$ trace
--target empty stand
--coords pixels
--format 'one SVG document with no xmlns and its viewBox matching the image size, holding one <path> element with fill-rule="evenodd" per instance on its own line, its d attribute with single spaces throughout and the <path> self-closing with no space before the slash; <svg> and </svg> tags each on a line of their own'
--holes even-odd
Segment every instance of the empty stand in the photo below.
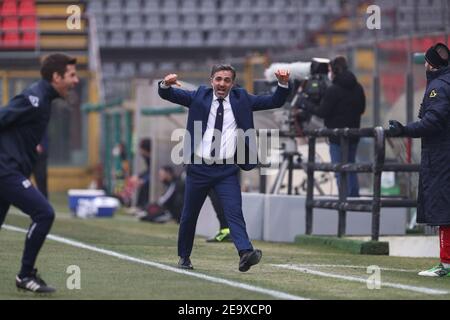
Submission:
<svg viewBox="0 0 450 320">
<path fill-rule="evenodd" d="M 333 0 L 310 1 L 304 0 L 236 0 L 222 1 L 200 0 L 107 0 L 88 0 L 88 11 L 95 13 L 99 32 L 103 34 L 98 36 L 102 41 L 102 48 L 116 48 L 122 46 L 128 46 L 148 48 L 159 47 L 195 47 L 224 45 L 229 46 L 262 47 L 266 41 L 265 45 L 269 47 L 278 45 L 282 43 L 289 46 L 296 46 L 289 37 L 293 32 L 304 33 L 304 16 L 316 14 L 339 15 L 341 11 L 337 1 Z M 323 17 L 308 20 L 307 30 L 316 30 L 324 21 Z M 279 35 L 285 30 L 288 35 L 282 35 L 280 39 L 267 42 L 272 31 Z M 239 38 L 236 34 L 242 34 L 244 38 Z M 293 38 L 302 39 L 302 35 Z M 120 31 L 118 35 L 114 35 L 116 31 Z M 124 35 L 123 30 L 129 32 Z"/>
<path fill-rule="evenodd" d="M 251 51 L 279 51 L 348 43 L 350 35 L 354 40 L 371 38 L 374 33 L 364 26 L 367 4 L 379 5 L 382 10 L 382 29 L 378 34 L 391 37 L 407 34 L 415 30 L 426 32 L 443 31 L 443 22 L 449 19 L 450 2 L 444 11 L 443 0 L 375 0 L 371 1 L 305 0 L 228 0 L 224 1 L 210 0 L 89 0 L 86 2 L 88 13 L 95 14 L 100 46 L 103 55 L 112 54 L 117 64 L 111 67 L 103 66 L 106 70 L 103 75 L 120 76 L 122 82 L 128 74 L 158 74 L 176 69 L 191 70 L 200 68 L 202 63 L 189 61 L 182 66 L 179 60 L 183 58 L 184 50 L 189 51 L 189 57 L 223 55 L 242 56 Z M 114 96 L 121 87 L 108 80 L 105 90 Z M 347 4 L 356 2 L 360 5 L 354 13 Z M 136 49 L 136 54 L 124 54 L 125 50 Z M 121 62 L 131 62 L 133 66 L 122 66 Z M 360 29 L 356 30 L 354 21 L 359 21 Z M 20 5 L 16 4 L 16 10 L 20 10 Z"/>
</svg>

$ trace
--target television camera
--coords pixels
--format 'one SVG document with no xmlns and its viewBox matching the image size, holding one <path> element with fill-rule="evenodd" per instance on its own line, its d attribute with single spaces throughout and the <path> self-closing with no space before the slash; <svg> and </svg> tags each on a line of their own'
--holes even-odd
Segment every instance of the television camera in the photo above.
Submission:
<svg viewBox="0 0 450 320">
<path fill-rule="evenodd" d="M 282 186 L 284 180 L 284 176 L 288 173 L 288 177 L 287 190 L 289 195 L 294 191 L 293 172 L 294 169 L 302 169 L 302 155 L 298 151 L 297 142 L 295 138 L 303 136 L 303 130 L 323 127 L 323 121 L 312 114 L 311 110 L 315 105 L 319 105 L 330 82 L 328 78 L 328 66 L 331 60 L 319 58 L 314 58 L 309 62 L 281 63 L 272 64 L 269 68 L 265 70 L 265 79 L 254 82 L 254 90 L 255 94 L 266 94 L 273 93 L 277 87 L 277 80 L 274 74 L 276 70 L 283 69 L 289 69 L 291 75 L 290 86 L 293 90 L 287 100 L 287 103 L 274 114 L 279 123 L 281 142 L 281 154 L 283 159 L 271 191 L 271 193 L 277 194 Z M 320 195 L 324 193 L 317 181 L 313 182 Z"/>
<path fill-rule="evenodd" d="M 330 84 L 328 77 L 328 67 L 330 60 L 321 58 L 314 58 L 309 62 L 281 63 L 273 63 L 264 73 L 266 78 L 262 81 L 256 81 L 254 86 L 256 94 L 273 92 L 276 88 L 277 84 L 277 80 L 274 74 L 277 69 L 289 69 L 291 73 L 290 87 L 293 88 L 285 106 L 283 107 L 279 118 L 281 133 L 287 135 L 303 136 L 303 129 L 310 129 L 324 126 L 322 120 L 314 116 L 311 111 L 314 106 L 320 104 L 326 90 Z"/>
</svg>

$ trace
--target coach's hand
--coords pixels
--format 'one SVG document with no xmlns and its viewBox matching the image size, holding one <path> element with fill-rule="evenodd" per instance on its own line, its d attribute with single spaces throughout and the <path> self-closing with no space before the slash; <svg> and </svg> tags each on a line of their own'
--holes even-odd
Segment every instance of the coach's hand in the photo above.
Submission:
<svg viewBox="0 0 450 320">
<path fill-rule="evenodd" d="M 290 73 L 289 70 L 277 70 L 275 73 L 275 75 L 279 83 L 283 85 L 288 85 Z"/>
<path fill-rule="evenodd" d="M 405 128 L 399 121 L 395 120 L 389 120 L 389 133 L 394 137 L 403 135 L 405 132 Z"/>
<path fill-rule="evenodd" d="M 181 86 L 181 85 L 178 81 L 177 76 L 178 78 L 177 74 L 169 74 L 164 78 L 163 82 L 166 86 L 170 86 L 174 85 Z"/>
</svg>

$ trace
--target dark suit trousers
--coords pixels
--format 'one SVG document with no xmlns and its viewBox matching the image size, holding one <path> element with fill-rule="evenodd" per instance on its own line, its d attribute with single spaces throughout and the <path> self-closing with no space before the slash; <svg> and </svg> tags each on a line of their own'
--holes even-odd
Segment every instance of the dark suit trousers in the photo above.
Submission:
<svg viewBox="0 0 450 320">
<path fill-rule="evenodd" d="M 221 202 L 226 219 L 229 225 L 231 237 L 238 251 L 245 250 L 253 250 L 247 233 L 242 211 L 242 199 L 240 186 L 238 178 L 239 169 L 236 165 L 230 164 L 189 164 L 187 168 L 186 184 L 184 200 L 184 205 L 181 217 L 178 242 L 178 255 L 181 257 L 187 257 L 191 255 L 198 216 L 206 198 L 209 190 L 213 188 Z"/>
</svg>

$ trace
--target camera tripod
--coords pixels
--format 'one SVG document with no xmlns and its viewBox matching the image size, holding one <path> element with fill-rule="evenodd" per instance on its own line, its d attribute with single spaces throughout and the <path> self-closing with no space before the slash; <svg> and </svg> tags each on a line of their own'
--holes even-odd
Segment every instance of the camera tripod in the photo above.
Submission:
<svg viewBox="0 0 450 320">
<path fill-rule="evenodd" d="M 293 171 L 296 169 L 306 169 L 302 161 L 302 154 L 298 151 L 296 138 L 290 135 L 282 144 L 282 148 L 283 150 L 282 155 L 283 159 L 271 190 L 270 194 L 278 194 L 283 182 L 287 171 L 288 173 L 288 177 L 287 192 L 290 196 L 292 194 L 293 186 Z M 314 186 L 322 196 L 324 192 L 315 178 L 314 181 Z"/>
</svg>

